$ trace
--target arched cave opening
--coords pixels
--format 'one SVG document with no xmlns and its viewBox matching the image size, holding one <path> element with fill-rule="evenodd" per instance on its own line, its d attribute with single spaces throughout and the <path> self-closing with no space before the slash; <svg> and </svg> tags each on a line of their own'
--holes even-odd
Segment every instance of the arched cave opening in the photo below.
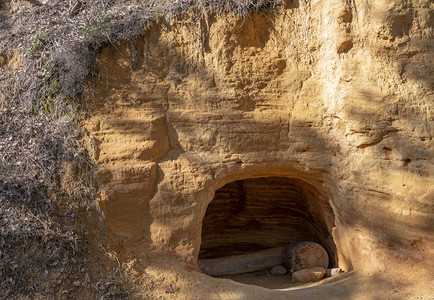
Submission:
<svg viewBox="0 0 434 300">
<path fill-rule="evenodd" d="M 329 257 L 329 267 L 336 266 L 336 247 L 333 241 L 331 230 L 334 226 L 334 215 L 328 199 L 316 188 L 311 184 L 301 179 L 281 177 L 262 177 L 235 181 L 228 183 L 216 191 L 213 199 L 208 206 L 202 224 L 201 246 L 199 254 L 199 260 L 244 254 L 271 248 L 284 246 L 292 243 L 308 241 L 318 243 L 326 250 Z"/>
</svg>

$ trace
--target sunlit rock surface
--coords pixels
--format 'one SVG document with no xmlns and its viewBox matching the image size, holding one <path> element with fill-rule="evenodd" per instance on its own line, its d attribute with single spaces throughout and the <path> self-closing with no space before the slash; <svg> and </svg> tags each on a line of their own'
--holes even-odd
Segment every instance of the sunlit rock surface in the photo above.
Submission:
<svg viewBox="0 0 434 300">
<path fill-rule="evenodd" d="M 98 200 L 106 218 L 107 229 L 118 237 L 119 245 L 135 253 L 146 253 L 147 262 L 182 272 L 165 275 L 179 285 L 179 298 L 187 287 L 193 291 L 204 290 L 212 300 L 215 294 L 227 299 L 263 297 L 267 291 L 255 292 L 225 282 L 226 292 L 217 292 L 221 282 L 214 278 L 199 289 L 206 277 L 185 270 L 197 270 L 197 259 L 201 245 L 202 221 L 217 189 L 236 181 L 270 177 L 288 178 L 305 196 L 282 201 L 299 201 L 297 205 L 308 207 L 318 223 L 306 221 L 307 234 L 319 226 L 330 237 L 336 256 L 335 266 L 344 270 L 398 281 L 415 294 L 428 295 L 433 266 L 433 113 L 433 4 L 427 1 L 289 1 L 267 13 L 257 13 L 239 20 L 227 15 L 183 16 L 168 23 L 161 21 L 135 40 L 108 47 L 101 52 L 96 71 L 101 78 L 95 87 L 91 115 L 86 126 L 94 142 L 92 151 L 99 166 L 98 176 L 102 186 Z M 344 284 L 342 299 L 364 295 L 356 286 Z M 382 280 L 360 279 L 361 287 L 380 285 Z M 387 290 L 365 288 L 367 300 Z M 148 268 L 147 275 L 159 278 L 158 270 Z M 306 300 L 300 291 L 291 295 Z M 235 209 L 228 200 L 227 211 Z M 272 294 L 276 299 L 287 294 Z"/>
</svg>

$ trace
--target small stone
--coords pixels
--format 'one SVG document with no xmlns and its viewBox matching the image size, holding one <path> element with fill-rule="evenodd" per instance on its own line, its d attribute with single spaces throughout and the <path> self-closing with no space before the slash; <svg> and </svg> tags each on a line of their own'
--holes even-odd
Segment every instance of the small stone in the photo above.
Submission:
<svg viewBox="0 0 434 300">
<path fill-rule="evenodd" d="M 331 269 L 327 269 L 326 272 L 326 277 L 331 277 L 335 276 L 339 274 L 341 270 L 340 268 L 329 268 Z"/>
<path fill-rule="evenodd" d="M 274 275 L 285 275 L 287 273 L 287 269 L 283 266 L 279 265 L 280 266 L 274 266 L 270 271 L 271 274 Z"/>
<path fill-rule="evenodd" d="M 287 261 L 286 265 L 291 272 L 299 271 L 300 270 L 313 268 L 319 266 L 325 269 L 329 266 L 329 258 L 327 253 L 325 249 L 320 245 L 316 243 L 312 242 L 300 242 L 291 244 L 285 247 L 285 255 L 288 261 Z"/>
<path fill-rule="evenodd" d="M 292 274 L 292 282 L 299 282 L 303 283 L 320 280 L 324 275 L 326 272 L 325 268 L 319 267 L 313 267 L 315 268 L 308 269 L 304 269 L 297 271 Z"/>
</svg>

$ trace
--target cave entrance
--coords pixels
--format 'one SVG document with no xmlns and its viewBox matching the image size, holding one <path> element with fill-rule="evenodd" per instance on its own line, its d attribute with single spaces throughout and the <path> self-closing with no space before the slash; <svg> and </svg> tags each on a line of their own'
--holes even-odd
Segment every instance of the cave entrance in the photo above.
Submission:
<svg viewBox="0 0 434 300">
<path fill-rule="evenodd" d="M 291 243 L 309 241 L 318 243 L 327 251 L 330 261 L 329 266 L 336 266 L 336 249 L 331 232 L 334 225 L 334 215 L 328 199 L 316 188 L 311 184 L 301 179 L 281 177 L 262 177 L 235 181 L 227 184 L 215 191 L 215 196 L 208 206 L 202 224 L 201 246 L 198 259 L 209 259 L 241 254 L 245 254 L 270 248 L 285 246 Z"/>
</svg>

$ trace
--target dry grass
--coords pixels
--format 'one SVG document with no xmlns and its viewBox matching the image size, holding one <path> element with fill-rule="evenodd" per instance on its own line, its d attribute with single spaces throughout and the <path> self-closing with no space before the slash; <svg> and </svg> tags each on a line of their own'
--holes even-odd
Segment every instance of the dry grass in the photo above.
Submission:
<svg viewBox="0 0 434 300">
<path fill-rule="evenodd" d="M 280 1 L 272 0 L 163 0 L 159 1 L 87 0 L 54 0 L 11 13 L 8 6 L 16 2 L 6 2 L 0 9 L 0 293 L 0 299 L 71 298 L 83 291 L 97 299 L 122 299 L 129 298 L 117 269 L 90 278 L 87 266 L 90 245 L 86 238 L 86 218 L 98 219 L 98 211 L 92 204 L 93 197 L 98 188 L 92 176 L 95 167 L 84 146 L 86 135 L 80 128 L 80 122 L 87 112 L 83 85 L 94 67 L 97 53 L 104 47 L 122 40 L 128 40 L 140 34 L 156 20 L 168 19 L 189 10 L 205 13 L 228 11 L 242 17 L 252 11 L 267 10 Z M 24 62 L 19 66 L 10 66 L 7 62 L 13 56 L 12 49 L 23 52 Z M 96 224 L 102 229 L 102 221 Z"/>
</svg>

